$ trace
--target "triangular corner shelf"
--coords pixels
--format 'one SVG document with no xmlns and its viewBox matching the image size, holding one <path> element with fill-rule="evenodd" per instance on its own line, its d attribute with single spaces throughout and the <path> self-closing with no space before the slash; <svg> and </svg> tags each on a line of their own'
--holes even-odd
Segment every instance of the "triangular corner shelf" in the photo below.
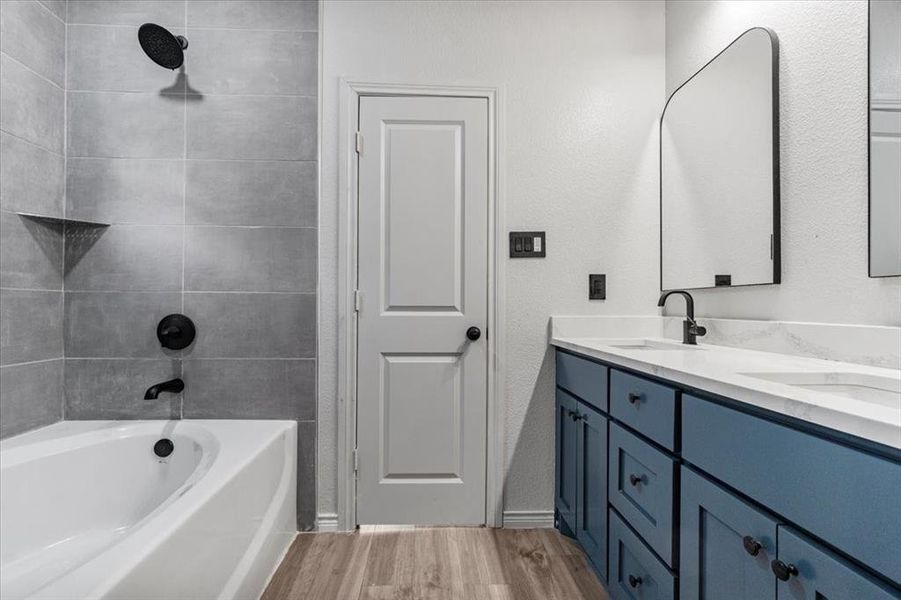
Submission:
<svg viewBox="0 0 901 600">
<path fill-rule="evenodd" d="M 14 214 L 30 219 L 47 222 L 53 224 L 71 225 L 75 226 L 95 228 L 110 226 L 110 223 L 106 223 L 61 217 L 51 216 L 25 212 L 17 211 Z"/>
</svg>

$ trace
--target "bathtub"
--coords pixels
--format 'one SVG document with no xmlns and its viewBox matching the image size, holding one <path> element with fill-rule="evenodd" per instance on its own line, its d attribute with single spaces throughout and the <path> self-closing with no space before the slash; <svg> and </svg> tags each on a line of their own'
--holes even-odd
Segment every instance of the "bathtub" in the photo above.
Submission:
<svg viewBox="0 0 901 600">
<path fill-rule="evenodd" d="M 131 600 L 257 599 L 294 537 L 296 526 L 296 422 L 282 421 L 65 421 L 0 442 L 0 597 L 4 600 L 86 600 L 90 599 Z M 164 437 L 174 442 L 174 450 L 166 459 L 156 456 L 153 444 Z"/>
</svg>

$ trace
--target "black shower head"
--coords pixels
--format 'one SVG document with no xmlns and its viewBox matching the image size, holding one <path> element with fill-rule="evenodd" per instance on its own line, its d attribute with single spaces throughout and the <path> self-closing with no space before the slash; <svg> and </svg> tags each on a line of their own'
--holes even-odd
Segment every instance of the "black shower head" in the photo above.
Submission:
<svg viewBox="0 0 901 600">
<path fill-rule="evenodd" d="M 184 59 L 184 51 L 188 46 L 187 40 L 182 36 L 176 36 L 163 27 L 152 23 L 146 23 L 139 28 L 138 37 L 141 47 L 152 60 L 163 67 L 174 70 L 182 66 Z"/>
</svg>

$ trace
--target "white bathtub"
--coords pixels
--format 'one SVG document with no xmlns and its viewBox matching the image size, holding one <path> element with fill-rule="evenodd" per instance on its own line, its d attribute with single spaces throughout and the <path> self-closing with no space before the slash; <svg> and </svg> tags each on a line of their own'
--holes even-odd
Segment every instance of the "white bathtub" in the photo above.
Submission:
<svg viewBox="0 0 901 600">
<path fill-rule="evenodd" d="M 180 600 L 257 599 L 293 538 L 296 528 L 296 423 L 288 421 L 197 421 L 74 421 L 62 422 L 0 442 L 0 596 L 3 600 L 38 599 Z M 173 440 L 175 449 L 167 459 L 156 457 L 153 443 L 162 438 Z"/>
</svg>

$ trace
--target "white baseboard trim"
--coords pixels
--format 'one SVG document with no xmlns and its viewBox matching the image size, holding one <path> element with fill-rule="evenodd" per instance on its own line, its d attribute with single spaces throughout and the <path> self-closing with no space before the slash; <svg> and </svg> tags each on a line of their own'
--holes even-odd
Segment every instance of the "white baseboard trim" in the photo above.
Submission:
<svg viewBox="0 0 901 600">
<path fill-rule="evenodd" d="M 338 517 L 337 513 L 322 513 L 317 516 L 317 531 L 322 532 L 338 532 Z"/>
<path fill-rule="evenodd" d="M 554 512 L 552 511 L 504 511 L 503 516 L 503 528 L 552 528 L 554 524 Z"/>
</svg>

